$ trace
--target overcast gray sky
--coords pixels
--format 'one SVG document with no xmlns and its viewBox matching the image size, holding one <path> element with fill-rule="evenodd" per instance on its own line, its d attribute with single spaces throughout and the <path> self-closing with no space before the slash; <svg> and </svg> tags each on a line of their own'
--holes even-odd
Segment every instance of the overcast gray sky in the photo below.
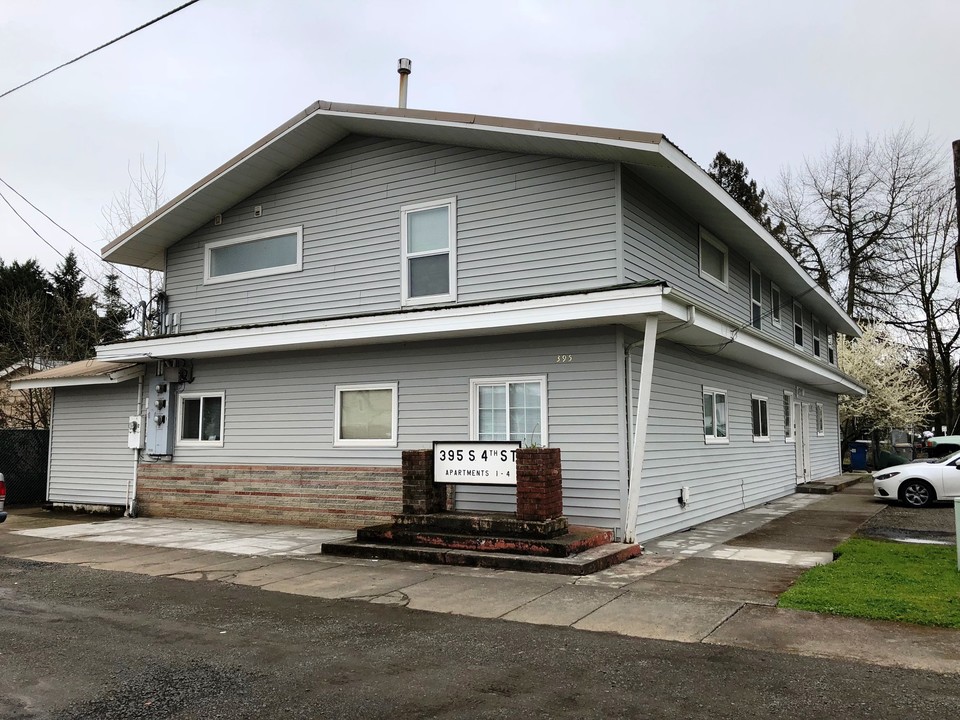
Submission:
<svg viewBox="0 0 960 720">
<path fill-rule="evenodd" d="M 945 164 L 949 163 L 949 142 L 960 137 L 957 35 L 960 7 L 958 0 L 806 0 L 802 2 L 679 0 L 576 0 L 496 0 L 429 2 L 417 0 L 205 0 L 0 101 L 0 176 L 89 245 L 101 247 L 101 207 L 127 185 L 127 164 L 159 148 L 167 164 L 166 191 L 170 198 L 317 99 L 395 106 L 398 56 L 413 58 L 408 106 L 663 132 L 704 167 L 719 148 L 742 160 L 761 184 L 774 182 L 782 166 L 796 166 L 831 143 L 838 132 L 876 135 L 909 123 L 942 143 Z M 182 0 L 0 0 L 0 93 L 179 5 Z M 50 270 L 59 260 L 0 202 L 0 258 L 7 262 L 35 257 Z M 23 210 L 46 238 L 64 252 L 76 243 L 27 209 Z"/>
</svg>

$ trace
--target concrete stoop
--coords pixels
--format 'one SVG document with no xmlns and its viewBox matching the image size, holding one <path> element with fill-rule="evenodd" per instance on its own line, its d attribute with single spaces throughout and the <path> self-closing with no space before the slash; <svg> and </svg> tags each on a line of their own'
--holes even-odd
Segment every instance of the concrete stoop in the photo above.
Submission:
<svg viewBox="0 0 960 720">
<path fill-rule="evenodd" d="M 814 481 L 796 486 L 796 493 L 819 494 L 832 494 L 838 492 L 842 492 L 844 488 L 849 487 L 871 477 L 869 473 L 843 473 L 845 474 L 824 480 Z"/>
<path fill-rule="evenodd" d="M 588 575 L 640 556 L 643 548 L 639 545 L 609 542 L 566 557 L 555 557 L 539 555 L 524 555 L 506 552 L 390 544 L 352 540 L 323 544 L 321 554 L 344 557 L 390 560 L 492 569 L 512 570 L 537 573 L 551 573 L 565 575 Z"/>
<path fill-rule="evenodd" d="M 518 513 L 444 511 L 428 513 L 408 513 L 395 516 L 393 523 L 359 528 L 355 540 L 323 544 L 322 554 L 360 558 L 385 559 L 413 562 L 572 575 L 591 574 L 640 555 L 643 549 L 637 545 L 614 543 L 612 531 L 592 527 L 570 526 L 564 516 L 539 519 L 522 518 Z"/>
</svg>

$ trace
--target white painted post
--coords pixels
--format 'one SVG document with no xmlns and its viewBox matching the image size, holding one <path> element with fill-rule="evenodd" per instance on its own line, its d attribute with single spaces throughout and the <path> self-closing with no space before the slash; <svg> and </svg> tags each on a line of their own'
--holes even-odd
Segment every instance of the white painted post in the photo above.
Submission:
<svg viewBox="0 0 960 720">
<path fill-rule="evenodd" d="M 658 315 L 647 316 L 645 325 L 639 390 L 630 467 L 628 503 L 625 532 L 626 542 L 635 542 L 635 534 L 638 511 L 642 466 L 645 452 L 646 434 L 652 386 L 652 378 L 658 327 Z"/>
</svg>

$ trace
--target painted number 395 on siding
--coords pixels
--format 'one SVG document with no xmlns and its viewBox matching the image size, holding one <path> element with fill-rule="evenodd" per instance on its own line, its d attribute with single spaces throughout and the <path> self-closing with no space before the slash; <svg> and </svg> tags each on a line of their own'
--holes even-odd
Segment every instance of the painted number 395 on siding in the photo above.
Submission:
<svg viewBox="0 0 960 720">
<path fill-rule="evenodd" d="M 573 361 L 574 357 L 573 355 L 566 354 L 556 355 L 556 363 L 560 364 L 561 363 L 568 363 Z"/>
</svg>

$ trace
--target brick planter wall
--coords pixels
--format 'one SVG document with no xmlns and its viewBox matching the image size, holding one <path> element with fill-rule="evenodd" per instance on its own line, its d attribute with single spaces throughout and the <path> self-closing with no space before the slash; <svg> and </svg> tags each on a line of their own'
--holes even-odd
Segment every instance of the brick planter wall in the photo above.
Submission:
<svg viewBox="0 0 960 720">
<path fill-rule="evenodd" d="M 563 513 L 561 463 L 561 453 L 559 448 L 522 448 L 517 451 L 517 518 L 523 520 L 540 521 L 561 517 Z"/>
<path fill-rule="evenodd" d="M 145 516 L 205 519 L 351 529 L 380 522 L 389 522 L 401 509 L 401 469 L 386 467 L 265 466 L 162 463 L 141 463 L 138 469 L 137 501 L 139 513 Z"/>
</svg>

